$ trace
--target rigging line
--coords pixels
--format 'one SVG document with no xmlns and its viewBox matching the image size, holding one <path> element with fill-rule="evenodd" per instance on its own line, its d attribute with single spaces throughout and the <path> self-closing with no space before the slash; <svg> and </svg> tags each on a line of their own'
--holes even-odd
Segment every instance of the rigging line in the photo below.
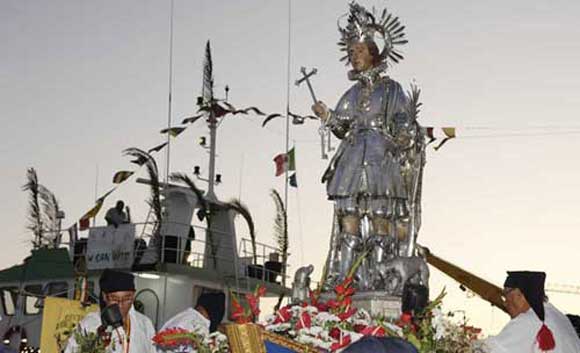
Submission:
<svg viewBox="0 0 580 353">
<path fill-rule="evenodd" d="M 480 139 L 491 138 L 514 137 L 523 137 L 546 136 L 554 136 L 569 135 L 573 135 L 580 134 L 580 129 L 575 131 L 566 131 L 556 132 L 534 133 L 510 133 L 500 134 L 478 135 L 458 135 L 457 138 L 464 139 Z"/>
<path fill-rule="evenodd" d="M 285 146 L 286 160 L 288 157 L 289 145 L 290 123 L 289 109 L 290 105 L 290 78 L 291 56 L 291 23 L 292 19 L 291 4 L 291 0 L 288 0 L 288 26 L 287 49 L 287 66 L 286 99 L 286 121 L 285 142 Z M 289 174 L 288 168 L 285 168 L 284 191 L 284 204 L 287 211 L 288 209 L 288 180 Z M 287 159 L 286 163 L 290 162 Z M 288 231 L 286 228 L 286 232 Z"/>
<path fill-rule="evenodd" d="M 170 11 L 170 27 L 169 50 L 169 59 L 168 98 L 168 105 L 167 128 L 170 129 L 171 127 L 172 105 L 172 92 L 173 70 L 173 44 L 174 12 L 174 0 L 171 0 Z M 164 184 L 167 185 L 168 180 L 169 176 L 170 164 L 170 147 L 171 137 L 169 133 L 167 133 L 166 165 L 165 176 Z"/>
<path fill-rule="evenodd" d="M 468 130 L 496 130 L 500 131 L 511 130 L 518 130 L 523 131 L 543 129 L 547 129 L 562 130 L 569 129 L 571 130 L 580 129 L 580 125 L 571 125 L 567 126 L 549 125 L 527 126 L 515 126 L 511 127 L 507 126 L 502 127 L 484 126 L 461 126 L 455 125 L 456 129 L 457 128 Z"/>
</svg>

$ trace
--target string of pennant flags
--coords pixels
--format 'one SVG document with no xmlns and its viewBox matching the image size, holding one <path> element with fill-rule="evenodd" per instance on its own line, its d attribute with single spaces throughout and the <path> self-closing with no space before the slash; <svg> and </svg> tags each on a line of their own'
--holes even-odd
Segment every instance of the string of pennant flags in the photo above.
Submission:
<svg viewBox="0 0 580 353">
<path fill-rule="evenodd" d="M 258 108 L 253 106 L 241 109 L 237 109 L 228 102 L 213 101 L 211 104 L 201 106 L 197 115 L 184 118 L 181 123 L 182 126 L 171 127 L 160 130 L 160 134 L 166 134 L 172 138 L 177 138 L 189 127 L 202 118 L 209 112 L 216 118 L 221 118 L 227 115 L 244 115 L 253 114 L 259 116 L 264 117 L 261 125 L 264 127 L 273 120 L 277 118 L 284 118 L 286 114 L 277 113 L 267 114 Z M 112 179 L 112 183 L 116 185 L 95 201 L 93 207 L 83 214 L 83 215 L 71 228 L 78 226 L 78 230 L 86 230 L 90 225 L 90 220 L 96 217 L 103 205 L 106 198 L 110 195 L 123 183 L 129 179 L 148 161 L 144 158 L 139 158 L 129 161 L 139 167 L 137 170 L 123 170 L 115 172 Z M 289 185 L 293 187 L 298 187 L 295 158 L 295 146 L 290 151 L 276 155 L 274 161 L 276 170 L 274 175 L 279 176 L 286 173 L 286 171 L 293 171 L 288 178 Z M 435 148 L 436 151 L 443 146 L 447 141 L 456 137 L 456 133 L 455 128 L 449 127 L 440 128 L 444 136 L 443 138 Z M 318 118 L 311 115 L 300 115 L 288 111 L 287 114 L 291 118 L 294 125 L 301 125 L 307 120 L 314 120 Z M 425 127 L 425 134 L 429 139 L 428 143 L 431 143 L 440 138 L 436 133 L 439 129 L 432 127 Z M 146 151 L 150 154 L 162 151 L 168 145 L 167 141 L 150 148 Z"/>
</svg>

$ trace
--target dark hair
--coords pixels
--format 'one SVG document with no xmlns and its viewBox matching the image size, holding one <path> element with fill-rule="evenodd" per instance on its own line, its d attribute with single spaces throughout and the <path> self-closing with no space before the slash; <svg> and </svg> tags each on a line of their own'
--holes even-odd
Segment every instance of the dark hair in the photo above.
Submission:
<svg viewBox="0 0 580 353">
<path fill-rule="evenodd" d="M 377 45 L 374 41 L 370 40 L 366 40 L 364 43 L 366 44 L 369 52 L 373 58 L 373 65 L 375 66 L 379 64 L 380 62 L 380 53 L 379 49 Z"/>
</svg>

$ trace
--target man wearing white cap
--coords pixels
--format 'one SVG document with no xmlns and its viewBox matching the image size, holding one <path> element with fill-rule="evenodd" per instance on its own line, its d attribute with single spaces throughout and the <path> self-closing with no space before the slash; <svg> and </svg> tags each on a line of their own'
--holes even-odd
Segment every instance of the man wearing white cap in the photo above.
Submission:
<svg viewBox="0 0 580 353">
<path fill-rule="evenodd" d="M 512 319 L 497 336 L 488 337 L 484 343 L 490 353 L 526 353 L 539 352 L 562 353 L 580 353 L 580 341 L 569 319 L 551 304 L 546 301 L 544 286 L 546 274 L 542 272 L 516 271 L 518 272 L 508 272 L 508 276 L 504 284 L 504 294 L 506 308 Z"/>
</svg>

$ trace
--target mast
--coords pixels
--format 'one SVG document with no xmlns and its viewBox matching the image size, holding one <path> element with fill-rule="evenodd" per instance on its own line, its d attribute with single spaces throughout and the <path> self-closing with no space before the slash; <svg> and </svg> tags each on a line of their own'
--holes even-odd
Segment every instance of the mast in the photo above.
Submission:
<svg viewBox="0 0 580 353">
<path fill-rule="evenodd" d="M 170 21 L 170 31 L 169 54 L 169 66 L 168 99 L 168 105 L 167 128 L 169 129 L 171 128 L 172 108 L 172 89 L 173 67 L 173 32 L 174 10 L 174 0 L 171 0 Z M 165 170 L 165 176 L 164 185 L 167 185 L 169 176 L 170 166 L 170 147 L 171 137 L 169 133 L 167 133 L 166 163 Z"/>
<path fill-rule="evenodd" d="M 202 97 L 202 105 L 209 107 L 209 113 L 207 121 L 210 132 L 210 149 L 208 177 L 208 189 L 206 197 L 211 200 L 217 200 L 214 189 L 215 185 L 215 165 L 217 136 L 217 129 L 218 127 L 217 118 L 214 111 L 214 103 L 213 86 L 214 82 L 213 77 L 213 66 L 211 56 L 211 51 L 210 42 L 208 39 L 206 46 L 201 99 Z"/>
</svg>

